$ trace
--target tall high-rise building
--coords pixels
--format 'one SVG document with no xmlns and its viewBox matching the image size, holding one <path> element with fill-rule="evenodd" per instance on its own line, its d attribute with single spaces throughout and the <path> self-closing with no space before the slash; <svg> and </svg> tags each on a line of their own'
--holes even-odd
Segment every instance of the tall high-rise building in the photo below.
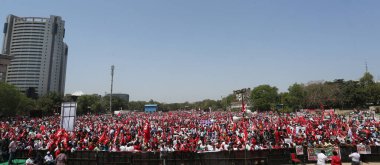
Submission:
<svg viewBox="0 0 380 165">
<path fill-rule="evenodd" d="M 44 95 L 50 92 L 56 92 L 64 94 L 67 62 L 68 46 L 62 41 L 65 35 L 64 20 L 58 16 L 50 16 L 50 18 L 32 17 L 20 17 L 12 15 L 9 15 L 4 25 L 4 38 L 3 42 L 2 53 L 12 57 L 7 70 L 6 78 L 6 82 L 14 85 L 24 92 L 30 88 L 34 88 L 38 95 Z"/>
</svg>

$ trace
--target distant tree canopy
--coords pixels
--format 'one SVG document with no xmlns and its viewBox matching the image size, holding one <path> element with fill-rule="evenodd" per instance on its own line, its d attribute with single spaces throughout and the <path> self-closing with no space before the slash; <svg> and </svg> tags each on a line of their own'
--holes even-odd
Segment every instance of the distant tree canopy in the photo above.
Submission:
<svg viewBox="0 0 380 165">
<path fill-rule="evenodd" d="M 251 103 L 252 103 L 255 110 L 267 110 L 274 109 L 276 103 L 278 103 L 278 90 L 276 87 L 272 87 L 268 85 L 259 85 L 252 90 L 251 95 Z"/>
<path fill-rule="evenodd" d="M 305 85 L 303 84 L 294 84 L 289 87 L 288 92 L 283 93 L 283 97 L 280 102 L 293 109 L 306 108 L 338 108 L 342 109 L 357 108 L 362 108 L 367 107 L 370 105 L 378 105 L 380 102 L 380 83 L 376 83 L 373 79 L 373 76 L 369 73 L 367 71 L 359 81 L 354 81 L 350 80 L 346 81 L 342 79 L 337 79 L 333 81 L 319 82 L 310 83 Z"/>
<path fill-rule="evenodd" d="M 380 83 L 374 81 L 373 76 L 367 71 L 358 81 L 337 79 L 333 81 L 322 81 L 303 84 L 296 83 L 289 86 L 288 91 L 279 93 L 277 87 L 268 85 L 260 85 L 256 87 L 251 91 L 248 102 L 254 110 L 266 111 L 276 109 L 280 107 L 290 110 L 295 110 L 303 108 L 338 108 L 343 109 L 368 107 L 370 105 L 379 105 L 380 101 Z M 0 83 L 0 116 L 28 115 L 30 110 L 40 110 L 45 114 L 52 114 L 55 112 L 60 112 L 60 106 L 62 102 L 73 101 L 68 95 L 64 97 L 60 94 L 52 92 L 37 98 L 35 89 L 31 88 L 24 93 L 19 92 L 15 86 L 5 83 Z M 202 110 L 225 110 L 231 108 L 231 104 L 238 101 L 235 94 L 230 94 L 218 100 L 207 99 L 200 101 L 191 103 L 187 102 L 181 103 L 162 103 L 153 100 L 145 101 L 132 101 L 128 102 L 117 97 L 112 97 L 112 110 L 133 110 L 144 111 L 144 104 L 157 104 L 160 111 L 185 110 L 193 109 Z M 100 113 L 109 112 L 109 96 L 102 97 L 98 95 L 83 95 L 77 99 L 78 107 L 78 114 L 91 113 Z"/>
<path fill-rule="evenodd" d="M 17 114 L 25 114 L 34 106 L 34 102 L 30 99 L 25 96 L 26 95 L 22 93 L 17 90 L 15 86 L 5 83 L 0 82 L 0 116 L 13 116 Z"/>
</svg>

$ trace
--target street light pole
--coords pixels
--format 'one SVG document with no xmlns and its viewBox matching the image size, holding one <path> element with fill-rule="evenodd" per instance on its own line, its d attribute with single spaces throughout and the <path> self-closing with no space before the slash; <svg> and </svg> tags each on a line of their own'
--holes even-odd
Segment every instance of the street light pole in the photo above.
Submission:
<svg viewBox="0 0 380 165">
<path fill-rule="evenodd" d="M 239 90 L 233 91 L 235 95 L 236 94 L 240 94 L 241 96 L 242 109 L 243 117 L 243 121 L 244 121 L 243 125 L 245 130 L 246 130 L 246 125 L 245 125 L 246 123 L 245 112 L 244 97 L 246 93 L 251 89 L 249 88 L 244 88 Z M 246 139 L 244 146 L 245 151 L 244 154 L 245 152 L 244 164 L 246 165 L 247 163 L 247 150 L 246 146 L 248 145 L 246 145 L 248 138 L 249 137 L 245 137 Z"/>
<path fill-rule="evenodd" d="M 233 91 L 235 95 L 236 94 L 242 95 L 241 96 L 242 108 L 242 112 L 245 111 L 244 108 L 244 97 L 246 93 L 251 89 L 249 88 L 244 88 L 242 89 Z M 244 116 L 244 113 L 243 114 Z"/>
<path fill-rule="evenodd" d="M 112 97 L 113 85 L 113 81 L 114 69 L 114 65 L 112 65 L 111 68 L 111 83 L 110 98 L 110 111 L 112 114 Z"/>
</svg>

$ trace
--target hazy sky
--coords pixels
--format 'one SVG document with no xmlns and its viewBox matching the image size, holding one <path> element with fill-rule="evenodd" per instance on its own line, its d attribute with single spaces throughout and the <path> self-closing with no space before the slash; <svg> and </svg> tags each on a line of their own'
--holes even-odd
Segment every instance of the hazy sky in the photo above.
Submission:
<svg viewBox="0 0 380 165">
<path fill-rule="evenodd" d="M 62 1 L 42 0 L 0 0 L 0 22 L 5 22 L 7 15 L 47 17 L 54 15 L 62 16 L 66 23 L 66 36 L 64 40 L 69 46 L 69 55 L 66 80 L 66 93 L 72 93 L 79 90 L 89 94 L 97 93 L 103 95 L 110 92 L 110 66 L 115 64 L 114 92 L 130 94 L 130 100 L 154 100 L 165 102 L 199 101 L 205 99 L 219 99 L 237 89 L 265 84 L 276 86 L 282 91 L 286 91 L 288 86 L 296 82 L 305 83 L 315 80 L 333 80 L 338 78 L 359 80 L 365 70 L 365 61 L 368 61 L 369 69 L 376 79 L 380 79 L 380 1 L 376 0 L 278 0 L 274 1 L 268 0 L 139 0 L 132 1 L 124 0 L 66 0 Z"/>
</svg>

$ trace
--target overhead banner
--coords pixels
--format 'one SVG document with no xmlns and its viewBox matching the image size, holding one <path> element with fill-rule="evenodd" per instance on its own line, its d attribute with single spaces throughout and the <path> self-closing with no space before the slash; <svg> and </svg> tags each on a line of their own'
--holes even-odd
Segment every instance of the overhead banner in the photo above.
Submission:
<svg viewBox="0 0 380 165">
<path fill-rule="evenodd" d="M 308 159 L 310 161 L 316 161 L 317 159 L 317 154 L 322 152 L 320 151 L 323 150 L 325 151 L 325 155 L 327 156 L 330 161 L 333 154 L 333 153 L 331 152 L 336 151 L 340 157 L 340 148 L 338 147 L 329 147 L 327 148 L 309 148 L 307 149 Z"/>
<path fill-rule="evenodd" d="M 371 154 L 371 147 L 368 145 L 357 145 L 357 150 L 359 154 Z"/>
<path fill-rule="evenodd" d="M 61 108 L 61 120 L 60 124 L 61 128 L 63 128 L 67 131 L 74 131 L 75 127 L 76 111 L 77 107 L 77 103 L 75 102 L 64 102 L 66 103 L 62 103 Z"/>
</svg>

